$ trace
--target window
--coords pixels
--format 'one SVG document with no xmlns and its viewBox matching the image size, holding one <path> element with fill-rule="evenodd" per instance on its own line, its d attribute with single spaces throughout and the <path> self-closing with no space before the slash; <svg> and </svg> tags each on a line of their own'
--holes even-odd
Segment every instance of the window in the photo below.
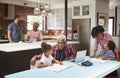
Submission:
<svg viewBox="0 0 120 78">
<path fill-rule="evenodd" d="M 27 18 L 27 30 L 32 30 L 33 28 L 33 24 L 34 22 L 38 22 L 39 24 L 38 30 L 39 28 L 39 30 L 43 30 L 44 28 L 43 20 L 42 16 L 40 16 L 28 15 Z"/>
<path fill-rule="evenodd" d="M 114 35 L 114 28 L 113 30 L 114 26 L 114 17 L 110 17 L 109 19 L 108 28 L 108 32 L 110 35 Z"/>
</svg>

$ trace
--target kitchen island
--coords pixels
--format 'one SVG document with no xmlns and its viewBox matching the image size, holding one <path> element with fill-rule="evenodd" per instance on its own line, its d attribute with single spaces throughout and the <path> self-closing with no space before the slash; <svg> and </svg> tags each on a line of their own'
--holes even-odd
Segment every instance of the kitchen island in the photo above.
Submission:
<svg viewBox="0 0 120 78">
<path fill-rule="evenodd" d="M 8 43 L 0 44 L 0 77 L 3 77 L 4 75 L 11 74 L 17 72 L 26 70 L 30 69 L 30 65 L 29 65 L 30 63 L 29 62 L 32 57 L 37 54 L 41 53 L 41 45 L 42 41 L 40 42 L 26 43 L 22 42 L 18 43 Z M 53 46 L 54 45 L 58 42 L 55 41 L 47 40 L 43 41 Z M 70 41 L 66 42 L 69 44 L 76 45 L 80 43 L 77 41 Z"/>
</svg>

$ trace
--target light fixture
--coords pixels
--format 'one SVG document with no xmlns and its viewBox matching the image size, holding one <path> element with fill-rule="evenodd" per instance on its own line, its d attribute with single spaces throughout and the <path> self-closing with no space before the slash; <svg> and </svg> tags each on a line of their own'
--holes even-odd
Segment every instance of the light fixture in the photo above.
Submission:
<svg viewBox="0 0 120 78">
<path fill-rule="evenodd" d="M 50 0 L 35 0 L 35 4 L 34 13 L 36 15 L 44 16 L 51 15 L 50 10 Z"/>
</svg>

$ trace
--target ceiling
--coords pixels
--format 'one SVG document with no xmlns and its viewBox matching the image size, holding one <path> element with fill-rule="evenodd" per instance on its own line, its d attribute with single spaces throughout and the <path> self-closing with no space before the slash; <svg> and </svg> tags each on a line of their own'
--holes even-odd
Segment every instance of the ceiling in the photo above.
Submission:
<svg viewBox="0 0 120 78">
<path fill-rule="evenodd" d="M 115 9 L 115 8 L 117 5 L 120 9 L 120 0 L 108 0 L 110 1 L 109 6 L 110 9 Z"/>
<path fill-rule="evenodd" d="M 51 1 L 49 2 L 51 6 L 51 7 L 55 7 L 64 6 L 64 1 L 66 0 L 0 0 L 0 3 L 6 3 L 20 5 L 24 5 L 24 3 L 27 3 L 26 7 L 27 6 L 29 6 L 34 7 L 35 5 L 35 3 L 33 2 L 38 1 L 43 1 L 41 2 L 46 1 L 44 2 L 48 1 L 46 2 Z M 119 6 L 120 8 L 120 0 L 106 0 L 104 1 L 109 1 L 110 2 L 109 5 L 110 9 L 114 9 L 116 7 L 114 6 Z M 68 0 L 68 5 L 74 1 L 80 1 L 78 0 Z"/>
</svg>

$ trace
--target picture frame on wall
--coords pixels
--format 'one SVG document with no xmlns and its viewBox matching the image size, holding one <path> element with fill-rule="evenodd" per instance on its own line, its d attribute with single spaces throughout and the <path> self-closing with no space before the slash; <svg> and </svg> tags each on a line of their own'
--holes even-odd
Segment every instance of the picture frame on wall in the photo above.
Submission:
<svg viewBox="0 0 120 78">
<path fill-rule="evenodd" d="M 97 13 L 97 25 L 100 25 L 104 27 L 105 29 L 107 26 L 108 15 L 105 13 Z"/>
</svg>

